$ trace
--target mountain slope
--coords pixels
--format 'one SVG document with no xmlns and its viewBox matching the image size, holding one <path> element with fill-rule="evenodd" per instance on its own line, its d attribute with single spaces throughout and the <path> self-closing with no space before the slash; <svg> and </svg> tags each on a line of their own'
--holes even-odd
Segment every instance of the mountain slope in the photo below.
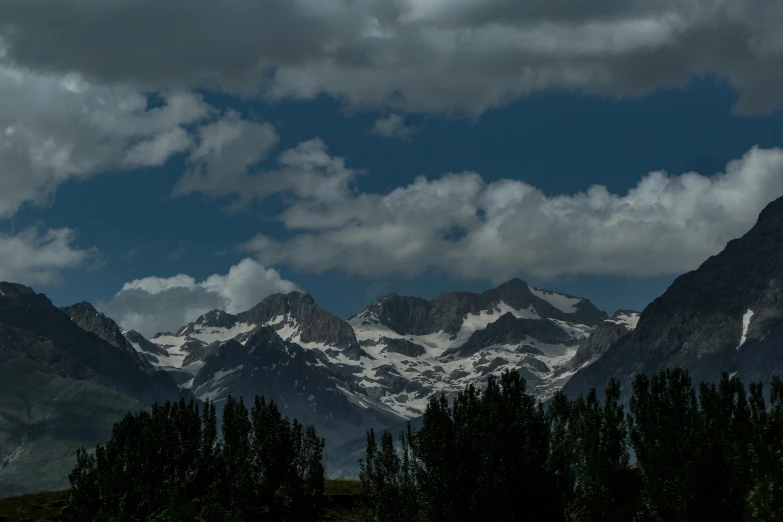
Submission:
<svg viewBox="0 0 783 522">
<path fill-rule="evenodd" d="M 68 474 L 76 463 L 75 453 L 78 448 L 94 448 L 96 444 L 105 442 L 110 436 L 113 423 L 122 418 L 128 412 L 142 409 L 143 405 L 129 397 L 105 386 L 89 380 L 74 380 L 53 375 L 37 364 L 26 358 L 17 358 L 0 362 L 0 497 L 37 492 L 43 490 L 58 490 L 68 487 Z"/>
<path fill-rule="evenodd" d="M 129 411 L 137 410 L 156 401 L 176 400 L 182 395 L 193 396 L 180 390 L 169 374 L 140 368 L 141 359 L 132 347 L 124 345 L 112 330 L 117 325 L 104 317 L 95 316 L 87 306 L 79 305 L 69 310 L 75 318 L 58 309 L 44 296 L 23 285 L 0 282 L 0 495 L 36 491 L 42 488 L 59 488 L 67 485 L 67 475 L 75 461 L 75 450 L 80 446 L 91 447 L 108 439 L 112 424 Z M 78 322 L 99 333 L 92 333 L 82 328 Z M 102 334 L 110 340 L 103 339 L 97 334 Z"/>
<path fill-rule="evenodd" d="M 307 349 L 295 343 L 284 341 L 272 327 L 261 326 L 237 339 L 213 343 L 202 358 L 203 364 L 188 386 L 201 399 L 209 398 L 221 405 L 228 395 L 243 396 L 249 401 L 256 394 L 278 402 L 284 415 L 297 418 L 305 424 L 314 424 L 320 435 L 326 437 L 330 448 L 363 433 L 369 427 L 386 426 L 403 420 L 387 408 L 377 407 L 353 381 L 350 375 L 329 364 L 327 356 L 320 349 Z"/>
<path fill-rule="evenodd" d="M 153 373 L 153 367 L 146 358 L 142 357 L 139 353 L 129 341 L 123 331 L 114 321 L 98 311 L 90 304 L 86 302 L 81 302 L 70 306 L 59 308 L 64 312 L 80 327 L 84 330 L 94 334 L 105 341 L 119 349 L 131 355 L 137 365 L 147 373 Z"/>
<path fill-rule="evenodd" d="M 138 365 L 138 357 L 113 345 L 94 334 L 83 329 L 65 313 L 53 306 L 47 297 L 21 285 L 2 282 L 0 286 L 0 363 L 18 357 L 25 357 L 37 363 L 53 375 L 80 380 L 89 379 L 130 396 L 144 404 L 150 404 L 180 397 L 179 389 L 168 374 L 159 372 L 149 376 Z"/>
<path fill-rule="evenodd" d="M 721 253 L 710 258 L 696 270 L 678 277 L 665 293 L 644 309 L 633 333 L 618 340 L 598 360 L 576 373 L 563 389 L 570 395 L 582 394 L 591 387 L 602 389 L 610 377 L 619 379 L 627 392 L 634 374 L 656 372 L 664 368 L 678 366 L 688 369 L 695 381 L 719 379 L 721 371 L 736 374 L 745 380 L 759 380 L 767 384 L 773 375 L 783 374 L 783 263 L 783 197 L 766 206 L 753 228 L 741 238 L 730 241 Z"/>
</svg>

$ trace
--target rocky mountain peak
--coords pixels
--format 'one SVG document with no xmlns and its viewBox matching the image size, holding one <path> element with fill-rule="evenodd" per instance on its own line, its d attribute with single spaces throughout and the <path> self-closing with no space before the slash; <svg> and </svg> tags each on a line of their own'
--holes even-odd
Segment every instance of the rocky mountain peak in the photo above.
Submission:
<svg viewBox="0 0 783 522">
<path fill-rule="evenodd" d="M 358 342 L 351 326 L 344 320 L 320 307 L 310 294 L 295 291 L 287 294 L 274 294 L 267 297 L 258 304 L 249 310 L 236 316 L 238 322 L 257 325 L 276 325 L 280 328 L 291 327 L 296 331 L 299 341 L 303 343 L 317 343 L 342 348 L 358 348 Z"/>
<path fill-rule="evenodd" d="M 153 371 L 152 367 L 137 351 L 129 341 L 122 330 L 116 322 L 102 313 L 97 311 L 90 303 L 84 301 L 67 307 L 64 307 L 59 309 L 69 316 L 73 322 L 86 331 L 96 335 L 116 348 L 129 354 L 135 360 L 137 365 L 148 373 Z"/>
<path fill-rule="evenodd" d="M 17 358 L 26 358 L 40 365 L 46 372 L 69 379 L 94 381 L 139 400 L 142 404 L 150 404 L 156 400 L 176 399 L 180 393 L 173 380 L 166 374 L 156 375 L 145 371 L 138 353 L 117 337 L 122 335 L 118 326 L 110 319 L 97 312 L 90 304 L 82 303 L 63 309 L 57 309 L 45 295 L 37 294 L 23 285 L 3 284 L 1 288 L 6 295 L 0 310 L 0 363 Z M 8 298 L 11 291 L 16 296 L 12 299 Z"/>
<path fill-rule="evenodd" d="M 196 321 L 197 324 L 212 326 L 224 326 L 222 323 L 231 316 L 225 312 L 221 310 L 216 309 L 209 312 L 199 317 Z"/>
<path fill-rule="evenodd" d="M 26 295 L 35 295 L 35 292 L 29 287 L 20 284 L 8 282 L 0 282 L 0 297 L 6 297 L 8 298 Z"/>
<path fill-rule="evenodd" d="M 607 318 L 607 314 L 594 306 L 589 300 L 549 291 L 530 288 L 522 279 L 514 278 L 492 289 L 479 293 L 460 291 L 444 293 L 431 300 L 410 296 L 401 296 L 395 293 L 388 294 L 378 299 L 364 311 L 351 317 L 349 321 L 356 326 L 361 325 L 380 324 L 401 335 L 425 335 L 442 332 L 455 336 L 460 330 L 466 318 L 484 313 L 494 313 L 504 306 L 538 319 L 555 319 L 592 326 Z"/>
</svg>

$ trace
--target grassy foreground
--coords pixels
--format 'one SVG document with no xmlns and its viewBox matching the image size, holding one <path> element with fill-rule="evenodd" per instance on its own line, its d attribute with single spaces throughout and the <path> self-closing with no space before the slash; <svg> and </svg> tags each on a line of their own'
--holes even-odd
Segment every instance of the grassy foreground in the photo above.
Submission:
<svg viewBox="0 0 783 522">
<path fill-rule="evenodd" d="M 68 490 L 39 493 L 5 498 L 0 498 L 0 522 L 57 522 L 59 513 L 68 502 Z M 324 520 L 339 522 L 350 522 L 358 520 L 356 513 L 356 502 L 359 491 L 359 480 L 347 479 L 330 480 L 326 479 L 325 492 L 327 499 L 327 508 Z"/>
</svg>

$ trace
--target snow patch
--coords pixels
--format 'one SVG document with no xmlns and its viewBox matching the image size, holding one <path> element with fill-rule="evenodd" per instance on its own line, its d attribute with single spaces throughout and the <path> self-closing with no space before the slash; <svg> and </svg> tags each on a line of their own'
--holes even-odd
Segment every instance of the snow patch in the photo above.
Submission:
<svg viewBox="0 0 783 522">
<path fill-rule="evenodd" d="M 741 338 L 740 343 L 737 347 L 737 351 L 739 351 L 740 347 L 744 345 L 747 339 L 747 335 L 751 320 L 754 314 L 752 310 L 748 309 L 743 317 L 743 329 Z"/>
<path fill-rule="evenodd" d="M 569 296 L 555 292 L 534 288 L 530 288 L 531 293 L 546 301 L 554 307 L 565 313 L 575 313 L 577 310 L 576 305 L 584 299 Z"/>
<path fill-rule="evenodd" d="M 633 330 L 637 327 L 640 315 L 639 313 L 629 313 L 621 312 L 614 317 L 605 321 L 610 322 L 620 325 L 626 326 L 629 330 Z"/>
<path fill-rule="evenodd" d="M 227 341 L 255 329 L 256 325 L 245 323 L 239 323 L 230 328 L 209 327 L 199 326 L 195 327 L 193 333 L 189 334 L 189 337 L 199 340 L 208 344 L 217 341 Z"/>
</svg>

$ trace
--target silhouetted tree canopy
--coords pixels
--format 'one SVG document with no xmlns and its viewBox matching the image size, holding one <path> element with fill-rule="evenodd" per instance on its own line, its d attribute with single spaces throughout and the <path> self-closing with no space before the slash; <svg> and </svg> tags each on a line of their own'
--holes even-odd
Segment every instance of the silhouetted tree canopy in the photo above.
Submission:
<svg viewBox="0 0 783 522">
<path fill-rule="evenodd" d="M 724 374 L 720 383 L 694 387 L 686 370 L 670 369 L 653 376 L 637 375 L 630 392 L 628 412 L 623 406 L 619 382 L 610 381 L 601 400 L 595 390 L 573 400 L 557 392 L 546 411 L 525 390 L 525 382 L 517 372 L 504 372 L 499 379 L 491 377 L 484 392 L 470 385 L 449 404 L 444 396 L 430 398 L 420 430 L 401 433 L 397 445 L 389 432 L 381 433 L 379 446 L 374 430 L 367 433 L 366 454 L 359 466 L 363 501 L 360 517 L 363 522 L 447 522 L 469 520 L 567 522 L 783 522 L 783 382 L 775 377 L 767 400 L 760 384 L 752 384 L 748 392 L 739 379 Z"/>
<path fill-rule="evenodd" d="M 82 448 L 77 453 L 77 463 L 70 475 L 71 500 L 63 515 L 64 520 L 76 522 L 97 521 L 103 522 L 148 521 L 163 522 L 203 520 L 210 521 L 312 521 L 319 516 L 324 489 L 323 440 L 317 437 L 314 429 L 282 417 L 275 403 L 256 397 L 251 410 L 240 400 L 229 397 L 224 407 L 222 419 L 222 440 L 218 440 L 215 404 L 207 400 L 201 412 L 195 401 L 154 405 L 151 410 L 128 415 L 114 426 L 110 440 L 90 454 Z"/>
</svg>

